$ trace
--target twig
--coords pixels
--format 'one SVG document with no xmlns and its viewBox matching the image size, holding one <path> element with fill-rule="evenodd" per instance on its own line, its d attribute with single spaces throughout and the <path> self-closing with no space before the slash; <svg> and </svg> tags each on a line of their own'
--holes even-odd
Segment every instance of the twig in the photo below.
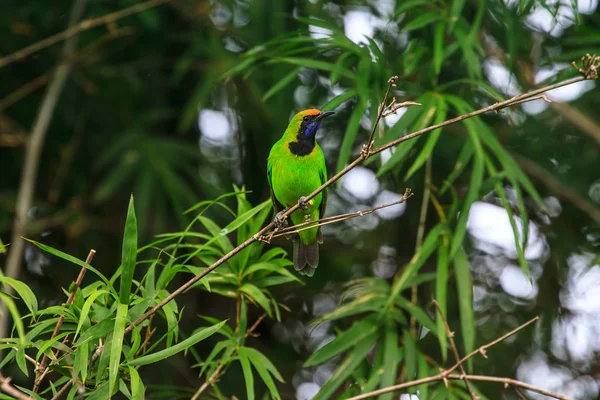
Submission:
<svg viewBox="0 0 600 400">
<path fill-rule="evenodd" d="M 12 229 L 11 246 L 6 263 L 6 275 L 14 279 L 18 279 L 22 263 L 22 255 L 24 247 L 24 241 L 20 238 L 26 235 L 27 214 L 31 207 L 37 176 L 40 155 L 44 144 L 45 139 L 54 111 L 70 70 L 70 66 L 62 63 L 56 70 L 47 89 L 33 127 L 31 135 L 28 140 L 25 157 L 16 204 L 16 214 L 14 218 Z M 78 0 L 73 5 L 69 21 L 70 26 L 74 26 L 82 16 L 86 0 Z M 72 36 L 64 43 L 62 58 L 67 58 L 76 50 L 77 36 Z M 6 336 L 8 320 L 3 316 L 0 320 L 0 337 Z M 7 293 L 12 293 L 10 286 Z"/>
<path fill-rule="evenodd" d="M 214 372 L 211 375 L 198 389 L 194 394 L 191 400 L 197 400 L 199 397 L 208 387 L 213 385 L 218 377 L 221 371 L 225 366 L 227 364 L 223 363 L 218 365 Z M 245 338 L 252 335 L 253 331 L 257 328 L 260 323 L 266 316 L 266 314 L 262 314 L 255 322 L 245 333 Z M 232 356 L 237 352 L 234 350 Z"/>
<path fill-rule="evenodd" d="M 363 148 L 363 151 L 366 151 L 366 156 L 368 156 L 368 152 L 370 152 L 374 144 L 374 136 L 379 122 L 383 115 L 385 111 L 388 107 L 386 107 L 387 100 L 391 91 L 392 87 L 394 87 L 396 82 L 398 78 L 397 76 L 391 76 L 388 81 L 388 86 L 385 94 L 383 100 L 379 106 L 377 116 L 370 133 L 369 138 L 367 142 L 366 148 Z M 395 101 L 395 98 L 392 103 L 392 105 Z"/>
<path fill-rule="evenodd" d="M 466 372 L 462 364 L 463 363 L 459 363 L 461 359 L 456 346 L 454 339 L 454 333 L 451 331 L 447 321 L 443 314 L 438 302 L 434 298 L 433 302 L 440 317 L 444 325 L 448 339 L 449 339 L 453 353 L 458 364 L 461 372 L 462 376 L 466 376 Z M 465 378 L 464 380 L 466 388 L 470 395 L 473 400 L 478 400 L 479 396 L 473 392 L 467 379 Z"/>
<path fill-rule="evenodd" d="M 370 398 L 379 395 L 424 384 L 446 380 L 465 380 L 502 383 L 506 387 L 510 386 L 523 388 L 546 396 L 561 400 L 575 400 L 573 399 L 554 392 L 548 391 L 526 383 L 510 378 L 489 376 L 475 375 L 459 375 L 457 374 L 444 376 L 443 374 L 438 374 L 438 375 L 396 385 L 374 391 L 349 398 L 346 400 L 360 400 Z"/>
<path fill-rule="evenodd" d="M 137 4 L 127 8 L 99 17 L 83 21 L 76 25 L 72 26 L 61 32 L 44 39 L 7 56 L 0 58 L 0 69 L 16 61 L 21 60 L 30 55 L 38 51 L 64 40 L 71 38 L 84 31 L 103 25 L 108 24 L 120 19 L 133 15 L 169 2 L 174 0 L 151 0 L 144 3 Z"/>
<path fill-rule="evenodd" d="M 462 374 L 460 375 L 450 375 L 452 371 L 459 367 L 466 361 L 478 353 L 487 358 L 486 349 L 502 341 L 518 332 L 539 319 L 537 316 L 527 322 L 491 342 L 480 347 L 461 359 L 452 367 L 441 372 L 437 375 L 380 389 L 378 390 L 352 397 L 346 400 L 357 400 L 364 399 L 390 392 L 432 382 L 449 380 L 482 380 L 481 377 L 475 378 L 471 375 Z M 490 378 L 489 382 L 497 382 L 496 378 L 509 380 L 507 382 L 503 381 L 503 383 L 521 387 L 562 400 L 573 400 L 557 394 L 534 387 L 525 383 L 507 378 L 485 377 Z"/>
<path fill-rule="evenodd" d="M 505 107 L 517 101 L 537 96 L 549 90 L 586 80 L 586 76 L 580 76 L 539 89 L 481 109 L 465 115 L 454 118 L 431 127 L 420 130 L 372 150 L 365 151 L 365 145 L 357 158 L 311 193 L 305 196 L 305 201 L 309 201 L 365 160 L 375 154 L 400 143 L 448 125 L 497 109 Z M 280 230 L 271 222 L 208 267 L 175 290 L 168 296 L 145 313 L 127 327 L 124 333 L 130 333 L 134 328 L 159 310 L 171 301 L 231 258 L 250 245 L 262 239 L 266 233 L 270 231 L 276 232 Z M 281 217 L 287 217 L 299 209 L 299 205 L 297 204 L 285 210 Z M 98 348 L 93 356 L 93 361 L 100 355 L 102 348 Z M 389 80 L 389 88 L 393 83 L 393 79 Z M 379 114 L 383 113 L 384 109 L 380 107 Z M 73 384 L 72 380 L 65 385 Z M 376 128 L 376 123 L 373 128 L 373 133 Z M 377 123 L 382 117 L 378 116 Z M 188 257 L 194 257 L 194 253 Z"/>
<path fill-rule="evenodd" d="M 550 90 L 585 80 L 587 79 L 583 76 L 578 77 L 559 82 L 513 98 L 443 122 L 402 137 L 368 152 L 362 151 L 356 159 L 321 185 L 321 186 L 305 197 L 305 201 L 309 201 L 365 160 L 370 157 L 398 144 L 442 127 L 498 109 L 503 108 L 515 102 L 528 98 L 532 98 Z M 274 228 L 274 224 L 271 222 L 254 235 L 217 260 L 217 261 L 174 291 L 168 296 L 145 313 L 125 329 L 125 333 L 131 332 L 133 328 L 142 322 L 190 287 L 248 246 L 259 240 L 267 232 Z M 300 207 L 296 204 L 283 213 L 281 217 L 287 217 Z M 278 231 L 277 227 L 273 231 Z"/>
<path fill-rule="evenodd" d="M 36 377 L 33 390 L 36 394 L 44 378 L 49 371 L 48 365 L 48 358 L 45 353 L 41 362 L 36 370 Z M 80 271 L 80 272 L 73 287 L 65 305 L 65 309 L 69 307 L 75 299 L 75 295 L 83 280 L 83 279 L 87 270 L 84 266 Z M 61 314 L 57 322 L 54 330 L 50 338 L 50 340 L 57 336 L 64 321 L 64 316 Z M 86 259 L 86 264 L 90 265 L 95 255 L 96 251 L 91 249 Z"/>
<path fill-rule="evenodd" d="M 0 371 L 0 391 L 1 391 L 17 399 L 22 400 L 31 400 L 32 398 L 11 385 L 11 378 L 3 376 Z"/>
<path fill-rule="evenodd" d="M 401 204 L 405 202 L 408 198 L 412 197 L 413 193 L 407 188 L 403 196 L 398 200 L 394 202 L 388 203 L 364 210 L 327 217 L 313 221 L 309 221 L 296 225 L 278 230 L 276 233 L 269 234 L 258 239 L 262 241 L 269 242 L 271 238 L 297 233 L 308 229 L 312 229 L 321 226 L 339 222 L 370 214 L 378 210 Z"/>
<path fill-rule="evenodd" d="M 536 316 L 527 322 L 523 324 L 511 331 L 489 343 L 478 348 L 470 353 L 464 357 L 448 370 L 444 371 L 445 374 L 449 374 L 452 372 L 466 361 L 477 354 L 481 354 L 484 358 L 488 358 L 486 352 L 488 348 L 500 342 L 513 335 L 527 326 L 531 324 L 540 318 Z"/>
</svg>

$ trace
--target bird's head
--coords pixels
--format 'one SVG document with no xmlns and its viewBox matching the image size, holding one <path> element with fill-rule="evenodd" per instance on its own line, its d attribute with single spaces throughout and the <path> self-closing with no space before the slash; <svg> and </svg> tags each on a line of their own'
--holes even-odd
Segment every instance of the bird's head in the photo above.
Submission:
<svg viewBox="0 0 600 400">
<path fill-rule="evenodd" d="M 323 119 L 335 113 L 331 111 L 326 111 L 322 112 L 316 109 L 309 109 L 300 112 L 295 115 L 289 125 L 297 128 L 297 138 L 301 140 L 306 139 L 314 140 L 316 134 Z"/>
</svg>

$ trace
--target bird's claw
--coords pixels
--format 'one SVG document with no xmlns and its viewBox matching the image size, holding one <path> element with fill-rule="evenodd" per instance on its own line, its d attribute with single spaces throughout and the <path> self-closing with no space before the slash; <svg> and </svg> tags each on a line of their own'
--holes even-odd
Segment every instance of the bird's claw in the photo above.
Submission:
<svg viewBox="0 0 600 400">
<path fill-rule="evenodd" d="M 287 216 L 282 215 L 284 214 L 286 210 L 285 210 L 278 212 L 275 216 L 273 222 L 276 228 L 281 229 L 287 227 L 288 223 L 287 222 Z"/>
<path fill-rule="evenodd" d="M 308 210 L 308 203 L 310 203 L 306 201 L 306 197 L 305 196 L 301 196 L 298 201 L 298 205 L 301 210 L 306 211 Z"/>
</svg>

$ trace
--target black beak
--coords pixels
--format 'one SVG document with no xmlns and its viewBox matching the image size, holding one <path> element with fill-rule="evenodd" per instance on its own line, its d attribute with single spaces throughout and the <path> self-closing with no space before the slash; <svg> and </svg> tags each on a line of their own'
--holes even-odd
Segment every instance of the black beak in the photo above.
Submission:
<svg viewBox="0 0 600 400">
<path fill-rule="evenodd" d="M 321 112 L 315 119 L 315 121 L 319 121 L 331 115 L 335 114 L 335 112 L 331 111 L 324 111 L 326 112 Z"/>
</svg>

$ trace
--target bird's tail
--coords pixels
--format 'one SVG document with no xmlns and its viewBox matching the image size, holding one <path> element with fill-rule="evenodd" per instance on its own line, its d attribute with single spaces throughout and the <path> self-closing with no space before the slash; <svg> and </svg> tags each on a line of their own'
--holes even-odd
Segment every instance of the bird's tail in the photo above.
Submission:
<svg viewBox="0 0 600 400">
<path fill-rule="evenodd" d="M 303 274 L 312 277 L 316 268 L 317 268 L 319 260 L 319 246 L 317 242 L 308 245 L 303 243 L 302 240 L 296 239 L 293 243 L 293 261 L 295 269 L 301 274 Z"/>
</svg>

